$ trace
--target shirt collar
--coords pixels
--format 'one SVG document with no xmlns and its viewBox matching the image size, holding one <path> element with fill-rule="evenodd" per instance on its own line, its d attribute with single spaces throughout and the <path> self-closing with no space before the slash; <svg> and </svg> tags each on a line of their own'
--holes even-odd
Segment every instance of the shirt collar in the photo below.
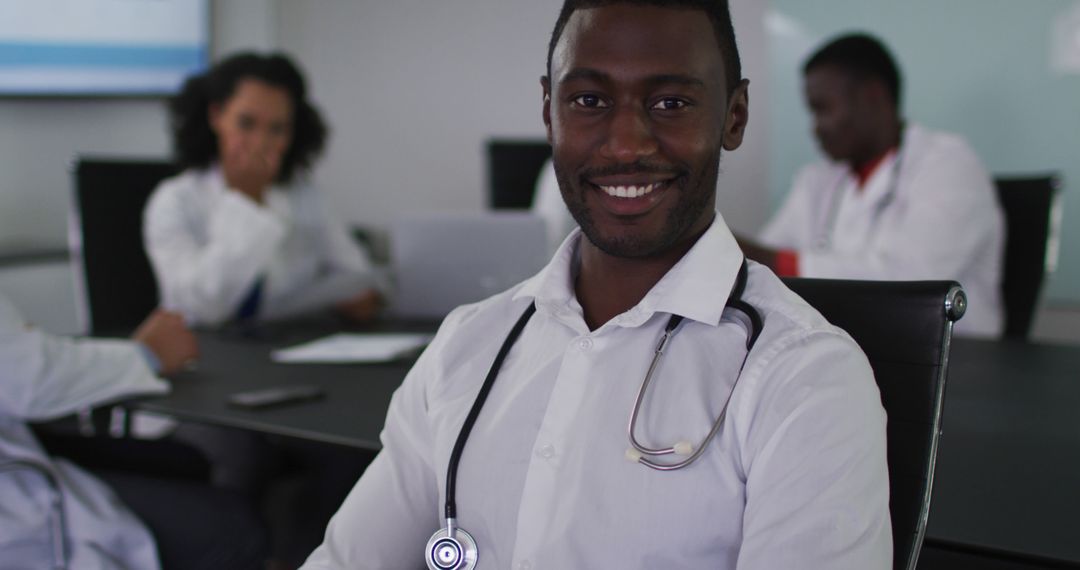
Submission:
<svg viewBox="0 0 1080 570">
<path fill-rule="evenodd" d="M 858 166 L 852 168 L 852 173 L 856 180 L 858 188 L 864 188 L 870 179 L 883 165 L 888 160 L 896 153 L 897 147 L 894 146 L 870 161 L 862 165 Z"/>
<path fill-rule="evenodd" d="M 655 285 L 637 305 L 615 319 L 620 324 L 627 326 L 640 326 L 656 313 L 678 314 L 685 318 L 717 326 L 743 261 L 743 255 L 722 216 L 717 212 L 714 221 L 682 259 Z M 573 311 L 580 315 L 581 310 L 574 293 L 574 282 L 579 261 L 577 253 L 580 240 L 585 239 L 579 228 L 575 229 L 564 241 L 548 264 L 536 275 L 524 283 L 513 298 L 532 298 L 540 310 L 558 313 Z"/>
</svg>

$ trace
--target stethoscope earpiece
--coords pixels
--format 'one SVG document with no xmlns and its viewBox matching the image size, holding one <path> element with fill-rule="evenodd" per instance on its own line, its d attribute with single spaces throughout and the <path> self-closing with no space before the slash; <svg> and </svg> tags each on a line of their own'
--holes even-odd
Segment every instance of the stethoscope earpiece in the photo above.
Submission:
<svg viewBox="0 0 1080 570">
<path fill-rule="evenodd" d="M 471 570 L 475 568 L 478 557 L 478 549 L 475 541 L 469 533 L 460 528 L 454 529 L 454 536 L 449 536 L 449 528 L 444 527 L 435 532 L 427 543 L 425 560 L 429 570 Z"/>
</svg>

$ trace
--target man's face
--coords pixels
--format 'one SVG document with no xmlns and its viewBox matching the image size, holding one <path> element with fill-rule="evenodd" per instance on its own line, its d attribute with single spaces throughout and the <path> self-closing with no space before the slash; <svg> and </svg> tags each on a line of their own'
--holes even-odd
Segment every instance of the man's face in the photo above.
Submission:
<svg viewBox="0 0 1080 570">
<path fill-rule="evenodd" d="M 554 167 L 565 203 L 591 243 L 609 255 L 621 257 L 645 257 L 663 253 L 678 242 L 695 236 L 710 224 L 714 215 L 716 181 L 721 148 L 734 149 L 740 144 L 747 113 L 745 85 L 740 85 L 730 106 L 726 92 L 724 65 L 711 23 L 704 11 L 646 6 L 617 5 L 576 11 L 570 18 L 552 55 L 550 79 L 543 81 L 545 98 L 544 116 L 553 150 Z"/>
<path fill-rule="evenodd" d="M 823 152 L 834 161 L 851 162 L 857 160 L 863 147 L 861 131 L 864 125 L 864 98 L 859 96 L 858 84 L 849 74 L 832 65 L 822 65 L 811 69 L 805 76 L 804 89 L 808 107 L 813 117 L 815 135 Z"/>
</svg>

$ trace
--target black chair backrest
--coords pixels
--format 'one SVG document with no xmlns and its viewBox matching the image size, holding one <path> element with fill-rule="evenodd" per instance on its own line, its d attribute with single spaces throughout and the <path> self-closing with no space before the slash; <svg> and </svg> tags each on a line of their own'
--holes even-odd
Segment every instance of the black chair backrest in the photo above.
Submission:
<svg viewBox="0 0 1080 570">
<path fill-rule="evenodd" d="M 89 329 L 91 334 L 128 334 L 158 305 L 157 284 L 143 246 L 142 229 L 143 209 L 151 193 L 162 180 L 176 173 L 176 168 L 167 161 L 96 159 L 79 158 L 74 171 L 75 206 L 78 240 L 74 245 L 73 259 L 81 266 Z"/>
<path fill-rule="evenodd" d="M 888 282 L 790 278 L 784 282 L 834 325 L 846 330 L 865 352 L 873 369 L 888 419 L 887 431 L 890 507 L 894 545 L 894 570 L 914 570 L 925 533 L 941 424 L 949 349 L 953 322 L 962 315 L 967 301 L 958 283 L 949 281 Z"/>
<path fill-rule="evenodd" d="M 489 193 L 489 208 L 494 209 L 527 209 L 531 206 L 538 178 L 543 166 L 551 156 L 551 146 L 544 140 L 515 140 L 493 139 L 487 142 L 487 158 Z"/>
<path fill-rule="evenodd" d="M 1051 218 L 1059 184 L 1056 175 L 1039 175 L 1023 177 L 1001 177 L 995 179 L 998 198 L 1005 215 L 1006 236 L 1001 287 L 1005 312 L 1005 327 L 1004 336 L 1008 338 L 1026 339 L 1030 331 L 1038 299 L 1047 270 L 1047 250 L 1052 228 Z"/>
</svg>

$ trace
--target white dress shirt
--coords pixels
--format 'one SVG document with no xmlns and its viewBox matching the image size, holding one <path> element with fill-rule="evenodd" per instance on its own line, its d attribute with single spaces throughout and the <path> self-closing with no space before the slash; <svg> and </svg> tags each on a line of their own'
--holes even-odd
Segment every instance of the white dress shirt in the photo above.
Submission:
<svg viewBox="0 0 1080 570">
<path fill-rule="evenodd" d="M 53 337 L 28 326 L 7 300 L 0 295 L 0 504 L 0 568 L 9 569 L 152 570 L 160 567 L 152 535 L 106 485 L 69 462 L 49 457 L 24 422 L 54 419 L 86 407 L 137 394 L 158 394 L 168 392 L 168 384 L 154 376 L 134 342 L 115 340 L 76 340 Z"/>
<path fill-rule="evenodd" d="M 796 250 L 801 277 L 883 280 L 955 280 L 961 283 L 969 299 L 968 312 L 957 324 L 956 333 L 974 336 L 999 336 L 1002 330 L 1001 283 L 1003 256 L 1004 220 L 990 177 L 976 155 L 962 139 L 952 134 L 931 131 L 918 125 L 906 126 L 901 147 L 875 170 L 860 192 L 857 179 L 845 163 L 811 164 L 801 169 L 785 202 L 761 232 L 759 239 L 769 247 Z"/>
<path fill-rule="evenodd" d="M 347 233 L 344 227 L 329 215 L 314 189 L 308 186 L 270 187 L 261 206 L 238 191 L 229 190 L 218 167 L 204 170 L 189 170 L 161 183 L 149 201 L 144 214 L 144 242 L 157 279 L 162 307 L 183 313 L 192 324 L 217 325 L 235 316 L 240 306 L 260 277 L 264 282 L 258 317 L 268 319 L 285 317 L 322 308 L 351 297 L 376 284 L 368 258 Z"/>
<path fill-rule="evenodd" d="M 868 361 L 848 335 L 829 324 L 762 266 L 751 263 L 744 300 L 760 311 L 765 324 L 739 378 L 748 332 L 737 312 L 724 308 L 743 258 L 735 241 L 720 215 L 684 258 L 658 282 L 638 305 L 590 332 L 573 291 L 579 229 L 569 236 L 546 269 L 511 290 L 452 312 L 393 398 L 382 437 L 383 448 L 329 524 L 324 543 L 309 557 L 304 569 L 423 569 L 424 544 L 442 524 L 447 463 L 462 424 L 507 332 L 531 302 L 538 308 L 507 358 L 465 447 L 457 477 L 458 523 L 479 542 L 479 569 L 696 568 L 753 570 L 886 569 L 892 565 L 884 413 Z M 636 394 L 670 314 L 686 317 L 666 348 L 638 422 L 638 437 L 646 445 L 667 446 L 684 439 L 699 444 L 727 401 L 726 422 L 701 458 L 684 469 L 663 473 L 626 460 L 627 424 Z"/>
</svg>

